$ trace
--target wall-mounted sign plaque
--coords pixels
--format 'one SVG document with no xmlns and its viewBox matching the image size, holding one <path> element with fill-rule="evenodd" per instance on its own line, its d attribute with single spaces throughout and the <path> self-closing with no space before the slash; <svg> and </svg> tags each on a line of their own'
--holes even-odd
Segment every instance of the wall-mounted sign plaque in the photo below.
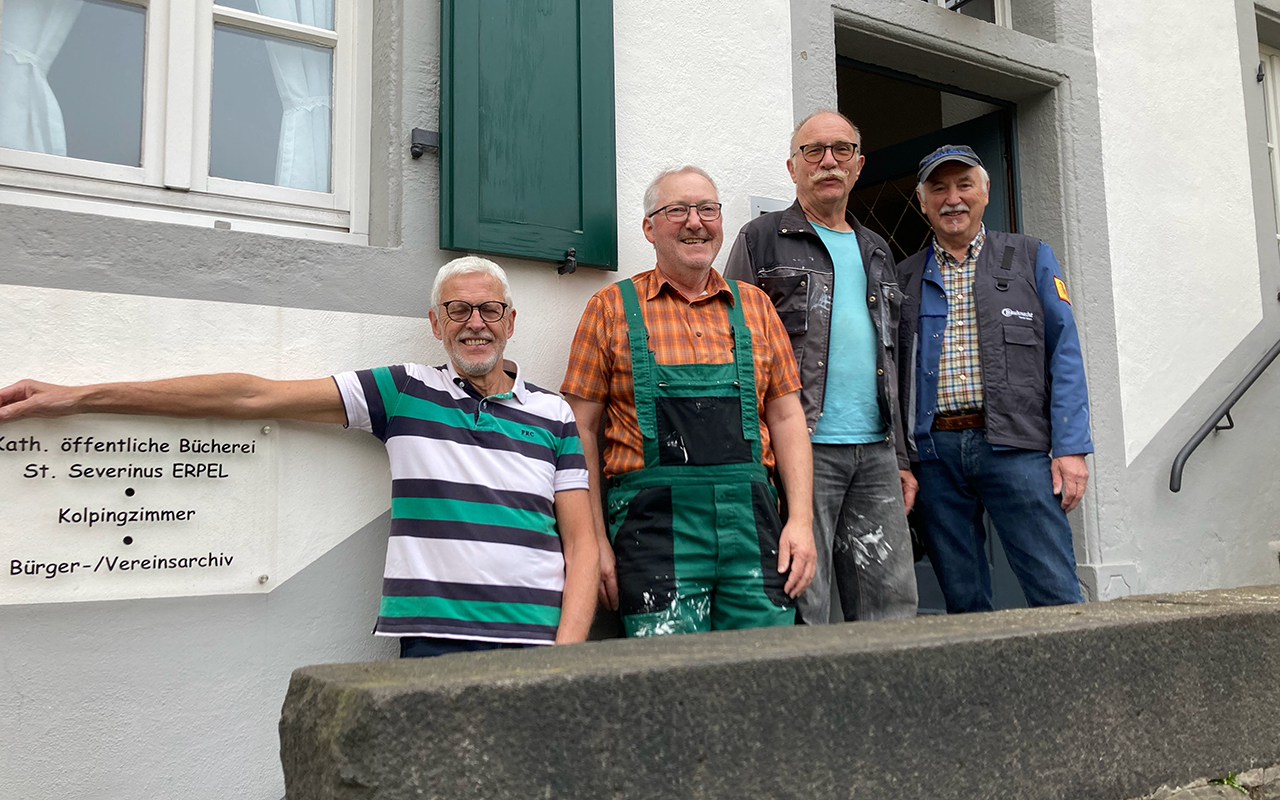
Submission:
<svg viewBox="0 0 1280 800">
<path fill-rule="evenodd" d="M 271 589 L 277 536 L 277 432 L 272 422 L 165 419 L 94 415 L 57 420 L 30 420 L 0 425 L 0 605 L 255 592 Z"/>
</svg>

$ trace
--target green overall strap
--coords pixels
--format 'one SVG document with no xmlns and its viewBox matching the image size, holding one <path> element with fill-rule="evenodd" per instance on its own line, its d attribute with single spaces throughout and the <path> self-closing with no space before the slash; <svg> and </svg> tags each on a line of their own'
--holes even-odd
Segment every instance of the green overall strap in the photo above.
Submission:
<svg viewBox="0 0 1280 800">
<path fill-rule="evenodd" d="M 633 378 L 633 393 L 638 423 L 644 442 L 646 465 L 650 460 L 650 448 L 656 453 L 656 412 L 648 334 L 633 281 L 626 279 L 618 282 L 627 319 Z"/>
<path fill-rule="evenodd" d="M 752 334 L 745 321 L 738 286 L 738 281 L 730 279 L 728 283 L 733 296 L 733 303 L 729 311 L 729 319 L 733 329 L 735 359 L 742 414 L 742 430 L 744 440 L 752 442 L 757 462 L 760 458 L 759 447 L 759 418 L 757 409 L 752 342 Z"/>
</svg>

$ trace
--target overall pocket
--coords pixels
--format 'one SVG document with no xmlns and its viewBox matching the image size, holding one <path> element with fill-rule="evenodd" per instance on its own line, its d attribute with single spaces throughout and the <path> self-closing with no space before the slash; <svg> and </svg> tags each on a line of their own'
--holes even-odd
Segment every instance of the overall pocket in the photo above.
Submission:
<svg viewBox="0 0 1280 800">
<path fill-rule="evenodd" d="M 616 559 L 619 611 L 624 616 L 666 610 L 677 596 L 674 559 L 674 533 L 672 491 L 670 485 L 643 488 L 635 492 L 617 492 L 621 496 L 628 496 L 624 518 L 621 511 L 613 511 L 611 498 L 611 526 L 614 531 L 612 543 Z"/>
</svg>

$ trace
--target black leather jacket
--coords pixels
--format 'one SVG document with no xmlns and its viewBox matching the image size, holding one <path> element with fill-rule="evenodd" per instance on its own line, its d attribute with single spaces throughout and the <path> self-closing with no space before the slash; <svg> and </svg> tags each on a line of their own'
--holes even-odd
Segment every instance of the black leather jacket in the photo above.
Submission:
<svg viewBox="0 0 1280 800">
<path fill-rule="evenodd" d="M 786 210 L 763 215 L 746 224 L 735 239 L 724 273 L 726 277 L 753 283 L 767 292 L 789 334 L 802 381 L 801 400 L 810 434 L 815 428 L 823 408 L 835 272 L 830 255 L 797 201 Z M 897 354 L 899 318 L 903 296 L 897 282 L 896 265 L 886 242 L 847 213 L 847 219 L 856 234 L 867 276 L 868 307 L 877 335 L 877 391 L 880 411 L 898 455 L 899 469 L 909 469 L 898 399 Z"/>
</svg>

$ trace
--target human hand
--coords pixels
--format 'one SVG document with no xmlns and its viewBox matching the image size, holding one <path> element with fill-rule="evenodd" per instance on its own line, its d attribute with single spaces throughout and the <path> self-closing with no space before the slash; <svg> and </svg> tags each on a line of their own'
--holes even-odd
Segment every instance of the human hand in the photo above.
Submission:
<svg viewBox="0 0 1280 800">
<path fill-rule="evenodd" d="M 813 538 L 811 521 L 801 521 L 793 518 L 784 527 L 780 536 L 778 558 L 778 573 L 791 572 L 783 589 L 789 597 L 795 598 L 805 590 L 813 579 L 816 569 L 816 549 Z"/>
<path fill-rule="evenodd" d="M 1083 454 L 1056 457 L 1052 459 L 1051 468 L 1053 491 L 1055 495 L 1061 495 L 1061 506 L 1065 512 L 1070 512 L 1078 505 L 1086 489 L 1089 476 L 1086 460 Z"/>
<path fill-rule="evenodd" d="M 905 510 L 908 514 L 912 511 L 918 490 L 918 483 L 913 473 L 909 470 L 900 470 L 900 479 L 902 488 Z"/>
<path fill-rule="evenodd" d="M 611 545 L 606 538 L 601 537 L 599 543 L 600 581 L 598 595 L 599 603 L 612 610 L 618 610 L 618 592 L 616 572 L 616 559 Z"/>
<path fill-rule="evenodd" d="M 80 387 L 70 387 L 44 383 L 31 380 L 22 380 L 0 390 L 0 422 L 29 418 L 52 418 L 66 416 L 77 413 L 76 404 L 82 393 Z"/>
</svg>

